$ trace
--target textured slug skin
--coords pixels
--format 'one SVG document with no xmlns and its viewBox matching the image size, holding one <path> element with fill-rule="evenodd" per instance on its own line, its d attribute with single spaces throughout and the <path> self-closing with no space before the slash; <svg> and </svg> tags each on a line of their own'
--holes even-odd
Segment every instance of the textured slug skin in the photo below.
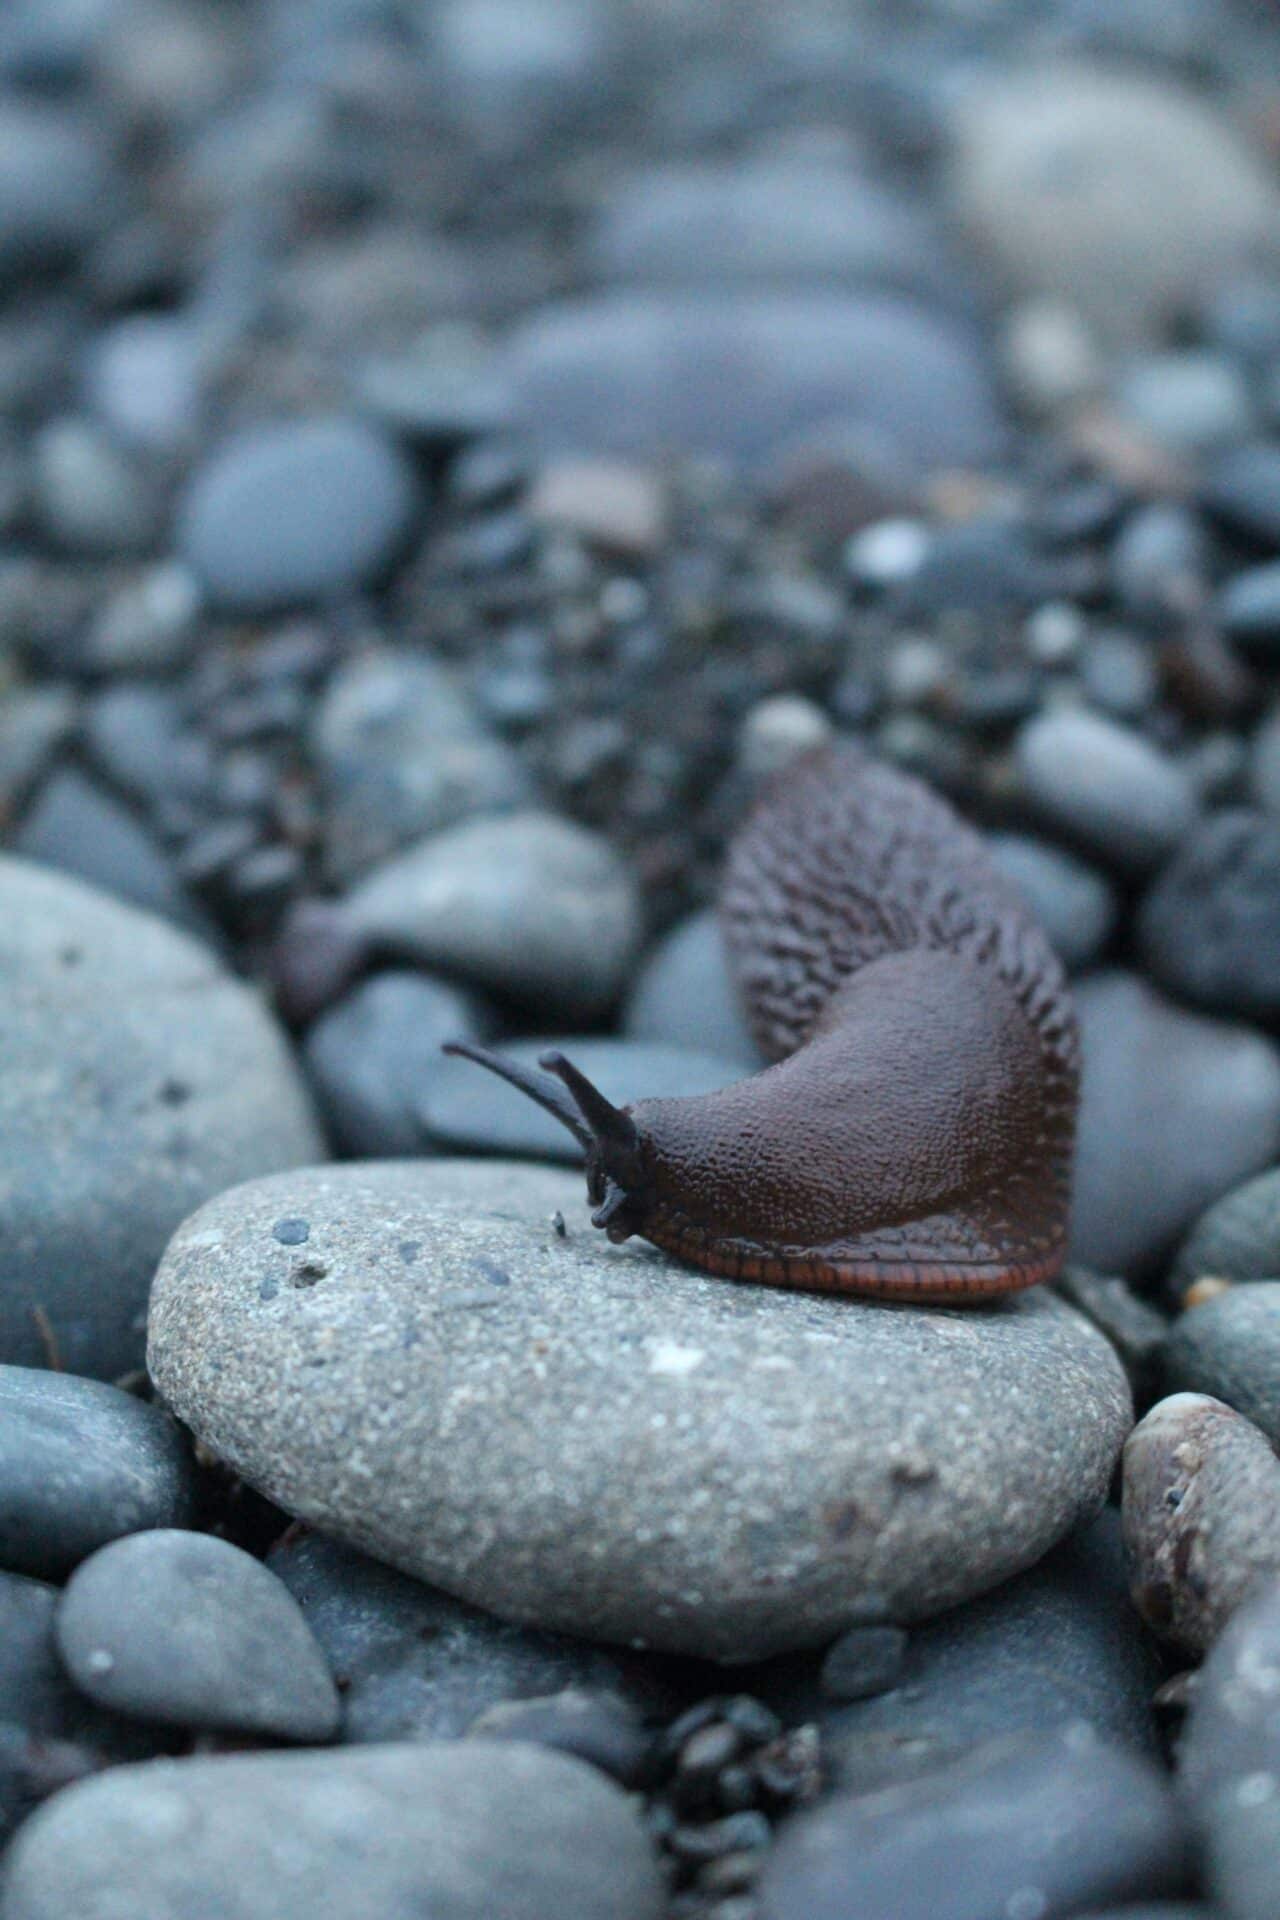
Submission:
<svg viewBox="0 0 1280 1920">
<path fill-rule="evenodd" d="M 1032 1285 L 1053 1275 L 1064 1259 L 1079 1070 L 1076 1024 L 1059 962 L 970 829 L 922 785 L 847 748 L 807 757 L 768 793 L 731 848 L 720 908 L 728 950 L 753 1033 L 773 1065 L 722 1092 L 696 1098 L 640 1102 L 627 1109 L 639 1132 L 641 1170 L 612 1236 L 635 1232 L 700 1267 L 730 1277 L 824 1290 L 938 1300 L 978 1298 Z"/>
</svg>

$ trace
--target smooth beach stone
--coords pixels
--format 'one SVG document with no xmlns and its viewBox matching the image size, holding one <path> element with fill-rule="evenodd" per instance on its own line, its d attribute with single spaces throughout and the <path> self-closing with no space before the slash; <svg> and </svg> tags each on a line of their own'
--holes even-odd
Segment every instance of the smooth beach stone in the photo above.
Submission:
<svg viewBox="0 0 1280 1920">
<path fill-rule="evenodd" d="M 1205 1653 L 1259 1580 L 1280 1573 L 1280 1462 L 1262 1431 L 1222 1402 L 1198 1393 L 1177 1393 L 1157 1403 L 1128 1437 L 1123 1458 L 1123 1524 L 1134 1604 L 1155 1633 L 1192 1659 Z"/>
<path fill-rule="evenodd" d="M 1232 533 L 1267 551 L 1280 551 L 1280 447 L 1268 442 L 1253 442 L 1224 451 L 1207 467 L 1200 495 L 1210 515 Z"/>
<path fill-rule="evenodd" d="M 407 970 L 388 969 L 357 983 L 310 1027 L 303 1044 L 303 1059 L 338 1147 L 348 1155 L 360 1157 L 412 1156 L 426 1150 L 427 1140 L 420 1109 L 426 1084 L 447 1065 L 440 1052 L 445 1041 L 478 1039 L 476 1009 L 466 995 L 442 980 Z"/>
<path fill-rule="evenodd" d="M 443 1060 L 422 1087 L 417 1109 L 428 1139 L 438 1150 L 522 1155 L 579 1165 L 582 1148 L 560 1123 L 492 1075 L 480 1073 L 470 1061 L 453 1058 Z M 690 1049 L 594 1036 L 575 1036 L 503 1042 L 503 1055 L 535 1071 L 541 1054 L 553 1047 L 565 1053 L 614 1105 L 644 1099 L 689 1097 L 716 1091 L 744 1077 L 740 1064 Z"/>
<path fill-rule="evenodd" d="M 1223 586 L 1217 600 L 1217 613 L 1223 632 L 1244 651 L 1264 663 L 1273 662 L 1280 653 L 1280 561 L 1272 561 L 1264 565 L 1246 568 L 1230 577 Z"/>
<path fill-rule="evenodd" d="M 1236 1287 L 1183 1311 L 1168 1337 L 1163 1356 L 1166 1390 L 1203 1393 L 1225 1402 L 1262 1430 L 1280 1449 L 1280 1282 L 1279 1278 Z"/>
<path fill-rule="evenodd" d="M 43 426 L 33 443 L 33 499 L 41 529 L 54 546 L 72 555 L 114 557 L 143 553 L 151 544 L 158 530 L 161 500 L 155 480 L 131 453 L 120 447 L 95 422 L 73 416 L 52 419 Z"/>
<path fill-rule="evenodd" d="M 1280 821 L 1243 809 L 1231 809 L 1210 816 L 1193 829 L 1146 896 L 1137 922 L 1141 951 L 1153 975 L 1176 994 L 1210 1010 L 1271 1023 L 1280 1021 Z"/>
<path fill-rule="evenodd" d="M 732 1284 L 679 1267 L 638 1241 L 616 1248 L 587 1228 L 580 1175 L 502 1161 L 351 1165 L 271 1178 L 218 1197 L 175 1235 L 153 1286 L 148 1362 L 162 1393 L 211 1450 L 288 1511 L 458 1596 L 530 1625 L 736 1661 L 830 1641 L 874 1592 L 904 1621 L 926 1617 L 1019 1571 L 1100 1503 L 1131 1415 L 1124 1372 L 1104 1337 L 1052 1295 L 1038 1291 L 985 1313 L 899 1308 Z"/>
<path fill-rule="evenodd" d="M 188 1920 L 218 1914 L 241 1920 L 370 1920 L 498 1920 L 659 1920 L 666 1908 L 663 1885 L 644 1830 L 623 1793 L 584 1763 L 536 1747 L 478 1742 L 461 1745 L 399 1745 L 307 1753 L 228 1755 L 119 1768 L 58 1795 L 24 1827 L 9 1857 L 0 1914 L 7 1920 L 114 1920 L 127 1912 L 155 1920 Z"/>
<path fill-rule="evenodd" d="M 517 325 L 508 344 L 507 363 L 519 413 L 543 453 L 665 456 L 673 448 L 757 467 L 784 444 L 834 422 L 906 473 L 917 475 L 941 468 L 989 465 L 1004 451 L 1006 432 L 988 369 L 968 329 L 908 299 L 882 292 L 834 293 L 819 289 L 807 292 L 618 292 L 544 308 Z"/>
<path fill-rule="evenodd" d="M 70 687 L 63 684 L 48 684 L 41 686 L 7 688 L 0 706 L 0 809 L 6 819 L 17 813 L 31 788 L 39 781 L 49 764 L 76 729 L 78 704 Z"/>
<path fill-rule="evenodd" d="M 717 914 L 709 909 L 693 913 L 670 930 L 644 957 L 623 1010 L 623 1029 L 631 1038 L 657 1044 L 697 1048 L 755 1071 L 763 1061 L 747 1026 L 729 970 Z"/>
<path fill-rule="evenodd" d="M 207 1196 L 266 1167 L 313 1162 L 324 1152 L 304 1089 L 281 1032 L 254 991 L 222 969 L 208 949 L 185 934 L 64 876 L 15 859 L 0 859 L 0 1330 L 0 1360 L 46 1366 L 55 1355 L 72 1372 L 112 1378 L 140 1362 L 147 1287 L 165 1242 L 179 1221 Z"/>
<path fill-rule="evenodd" d="M 49 1579 L 61 1578 L 90 1553 L 114 1538 L 146 1528 L 190 1525 L 197 1505 L 197 1481 L 189 1445 L 174 1421 L 163 1410 L 100 1382 L 42 1370 L 0 1365 L 0 1567 Z"/>
<path fill-rule="evenodd" d="M 510 751 L 488 733 L 456 677 L 427 655 L 408 655 L 387 651 L 369 651 L 337 668 L 319 700 L 309 727 L 310 751 L 318 773 L 324 809 L 326 866 L 333 881 L 347 883 L 410 843 L 474 814 L 500 811 L 528 798 L 527 782 Z"/>
<path fill-rule="evenodd" d="M 1248 387 L 1241 371 L 1229 358 L 1207 349 L 1185 350 L 1143 354 L 1123 369 L 1116 383 L 1115 402 L 1120 415 L 1174 454 L 1195 456 L 1244 438 L 1254 424 Z"/>
<path fill-rule="evenodd" d="M 1280 1168 L 1272 1168 L 1228 1192 L 1199 1218 L 1179 1250 L 1170 1273 L 1170 1283 L 1180 1295 L 1199 1278 L 1208 1277 L 1247 1282 L 1280 1277 Z"/>
<path fill-rule="evenodd" d="M 598 1017 L 619 993 L 641 935 L 641 906 L 636 880 L 623 859 L 601 835 L 551 813 L 523 812 L 464 823 L 431 837 L 375 869 L 345 900 L 345 919 L 350 931 L 376 951 L 444 972 L 467 984 L 552 1010 L 565 1019 Z"/>
<path fill-rule="evenodd" d="M 176 551 L 217 605 L 231 612 L 264 613 L 351 593 L 382 570 L 407 533 L 419 502 L 412 468 L 389 437 L 358 419 L 332 417 L 253 427 L 217 448 L 195 472 L 179 505 L 175 533 Z"/>
<path fill-rule="evenodd" d="M 186 1727 L 321 1742 L 337 1733 L 340 1711 L 337 1690 L 323 1654 L 292 1595 L 262 1563 L 232 1544 L 211 1535 L 172 1528 L 130 1534 L 98 1550 L 75 1571 L 59 1602 L 55 1623 L 58 1649 L 67 1672 L 81 1691 L 104 1707 L 142 1719 Z"/>
<path fill-rule="evenodd" d="M 1113 891 L 1104 877 L 1083 861 L 1061 849 L 1023 835 L 1009 833 L 992 836 L 987 846 L 998 869 L 1012 882 L 1044 930 L 1067 969 L 1075 972 L 1095 962 L 1110 937 L 1117 913 Z"/>
<path fill-rule="evenodd" d="M 1032 720 L 1021 730 L 1015 745 L 1016 766 L 1029 805 L 1047 827 L 1078 843 L 1110 867 L 1134 873 L 1148 872 L 1174 851 L 1193 824 L 1198 809 L 1193 784 L 1185 770 L 1134 730 L 1095 713 L 1082 710 L 1044 713 Z"/>
<path fill-rule="evenodd" d="M 97 129 L 86 119 L 53 105 L 41 105 L 7 91 L 0 102 L 0 273 L 8 280 L 34 265 L 47 265 L 74 256 L 100 232 L 103 219 L 118 209 L 119 184 L 113 179 Z"/>
<path fill-rule="evenodd" d="M 1042 63 L 1032 68 L 999 70 L 956 94 L 947 190 L 961 224 L 1012 284 L 1026 291 L 1063 299 L 1106 341 L 1125 343 L 1159 338 L 1196 297 L 1236 268 L 1280 257 L 1280 194 L 1264 164 L 1214 106 L 1162 77 L 1085 65 Z"/>
<path fill-rule="evenodd" d="M 350 1742 L 459 1737 L 492 1708 L 567 1691 L 632 1703 L 644 1711 L 666 1712 L 679 1704 L 638 1674 L 630 1657 L 585 1641 L 513 1625 L 320 1534 L 304 1532 L 273 1547 L 267 1563 L 293 1595 L 330 1663 L 342 1697 L 342 1738 Z"/>
<path fill-rule="evenodd" d="M 849 1920 L 856 1915 L 893 1916 L 893 1920 L 994 1920 L 994 1916 L 1036 1915 L 1038 1920 L 1065 1920 L 1089 1905 L 1177 1893 L 1184 1887 L 1184 1847 L 1173 1795 L 1155 1765 L 1100 1741 L 1091 1728 L 1079 1723 L 1045 1733 L 1028 1733 L 989 1743 L 961 1762 L 904 1784 L 861 1797 L 838 1795 L 788 1825 L 766 1861 L 757 1890 L 761 1920 Z"/>
<path fill-rule="evenodd" d="M 1137 1273 L 1164 1254 L 1207 1205 L 1280 1155 L 1280 1050 L 1254 1029 L 1193 1014 L 1157 993 L 1137 975 L 1115 970 L 1094 975 L 1075 986 L 1084 1062 L 1072 1215 L 1072 1256 L 1101 1272 Z"/>
</svg>

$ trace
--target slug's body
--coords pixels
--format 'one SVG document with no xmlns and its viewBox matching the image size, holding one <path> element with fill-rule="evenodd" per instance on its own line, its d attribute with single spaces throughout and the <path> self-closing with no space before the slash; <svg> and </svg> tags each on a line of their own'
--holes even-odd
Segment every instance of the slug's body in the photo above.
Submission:
<svg viewBox="0 0 1280 1920">
<path fill-rule="evenodd" d="M 790 771 L 768 795 L 732 845 L 720 908 L 727 946 L 754 1035 L 772 1066 L 715 1094 L 614 1108 L 558 1053 L 543 1056 L 548 1075 L 530 1075 L 482 1049 L 456 1048 L 514 1081 L 569 1126 L 584 1144 L 593 1217 L 616 1240 L 636 1233 L 703 1269 L 732 1278 L 829 1291 L 930 1300 L 977 1299 L 1033 1285 L 1057 1272 L 1065 1252 L 1078 1081 L 1077 1031 L 1062 971 L 1045 938 L 990 863 L 978 837 L 920 784 L 847 749 L 822 751 Z"/>
</svg>

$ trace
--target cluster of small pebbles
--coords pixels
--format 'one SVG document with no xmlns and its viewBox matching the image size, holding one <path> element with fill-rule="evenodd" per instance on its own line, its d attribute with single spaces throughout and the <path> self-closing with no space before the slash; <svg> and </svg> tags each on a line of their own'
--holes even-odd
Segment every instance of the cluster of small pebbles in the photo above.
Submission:
<svg viewBox="0 0 1280 1920">
<path fill-rule="evenodd" d="M 0 1842 L 0 1920 L 364 1920 L 1084 1920 L 1276 1920 L 1280 1854 L 1280 25 L 1244 0 L 1158 4 L 664 6 L 659 0 L 12 0 L 0 10 Z M 1053 1284 L 990 1310 L 947 1312 L 724 1284 L 588 1226 L 573 1141 L 548 1116 L 440 1046 L 494 1040 L 525 1065 L 560 1045 L 615 1102 L 714 1091 L 761 1064 L 729 977 L 713 904 L 727 840 L 769 779 L 810 748 L 845 737 L 927 781 L 977 825 L 1071 974 L 1085 1052 L 1070 1266 Z"/>
</svg>

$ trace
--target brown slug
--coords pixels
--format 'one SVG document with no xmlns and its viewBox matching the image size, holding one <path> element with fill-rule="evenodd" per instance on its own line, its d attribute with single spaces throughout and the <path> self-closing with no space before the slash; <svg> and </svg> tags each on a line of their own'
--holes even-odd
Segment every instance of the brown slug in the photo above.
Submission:
<svg viewBox="0 0 1280 1920">
<path fill-rule="evenodd" d="M 929 1301 L 977 1300 L 1049 1279 L 1064 1261 L 1079 1073 L 1077 1027 L 1063 972 L 1045 937 L 989 860 L 979 837 L 922 784 L 845 747 L 808 755 L 771 788 L 731 845 L 720 906 L 728 952 L 754 1035 L 773 1065 L 717 1093 L 614 1107 L 557 1051 L 542 1055 L 540 1075 L 470 1044 L 447 1047 L 501 1075 L 557 1117 L 583 1144 L 593 1222 L 617 1242 L 635 1233 L 698 1267 L 736 1280 Z"/>
</svg>

